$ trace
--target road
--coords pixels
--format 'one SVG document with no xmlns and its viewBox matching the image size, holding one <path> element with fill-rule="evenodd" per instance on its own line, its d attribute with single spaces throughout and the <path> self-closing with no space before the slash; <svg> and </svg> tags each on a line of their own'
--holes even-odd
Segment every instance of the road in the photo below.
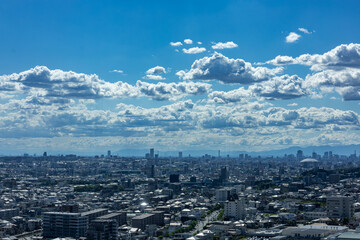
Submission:
<svg viewBox="0 0 360 240">
<path fill-rule="evenodd" d="M 220 211 L 221 210 L 217 210 L 215 211 L 209 215 L 204 218 L 204 219 L 199 221 L 195 227 L 195 229 L 190 232 L 193 235 L 195 232 L 200 231 L 201 231 L 206 224 L 214 220 L 216 220 L 217 217 Z"/>
</svg>

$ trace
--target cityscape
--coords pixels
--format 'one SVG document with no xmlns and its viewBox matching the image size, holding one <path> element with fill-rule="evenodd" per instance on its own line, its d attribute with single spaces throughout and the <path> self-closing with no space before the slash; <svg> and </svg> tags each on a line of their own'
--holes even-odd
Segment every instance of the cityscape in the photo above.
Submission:
<svg viewBox="0 0 360 240">
<path fill-rule="evenodd" d="M 358 239 L 360 235 L 359 225 L 360 219 L 360 157 L 355 153 L 348 156 L 335 154 L 330 151 L 321 154 L 313 152 L 311 156 L 307 156 L 300 150 L 293 154 L 286 154 L 282 157 L 255 157 L 244 154 L 234 157 L 206 154 L 200 157 L 183 156 L 181 151 L 177 157 L 160 157 L 152 147 L 143 157 L 129 157 L 113 156 L 110 150 L 100 156 L 86 157 L 77 156 L 72 154 L 52 156 L 45 151 L 42 156 L 16 156 L 0 158 L 1 187 L 0 210 L 1 225 L 0 229 L 1 239 L 8 240 L 21 239 L 88 239 L 92 240 L 113 239 L 207 239 Z"/>
<path fill-rule="evenodd" d="M 2 0 L 0 4 L 0 240 L 284 240 L 360 240 L 360 0 L 182 0 L 178 1 L 154 0 L 119 1 L 115 0 Z"/>
</svg>

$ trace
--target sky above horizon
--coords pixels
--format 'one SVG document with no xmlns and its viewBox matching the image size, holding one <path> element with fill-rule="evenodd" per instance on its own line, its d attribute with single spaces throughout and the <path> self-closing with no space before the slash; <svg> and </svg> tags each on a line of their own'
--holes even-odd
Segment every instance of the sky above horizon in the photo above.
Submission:
<svg viewBox="0 0 360 240">
<path fill-rule="evenodd" d="M 218 149 L 225 153 L 229 151 L 258 151 L 298 146 L 347 145 L 360 143 L 360 58 L 360 1 L 108 1 L 48 0 L 14 1 L 0 1 L 0 155 L 47 152 L 52 153 L 101 154 L 110 149 L 114 152 L 123 149 L 144 149 L 153 148 L 162 151 Z"/>
</svg>

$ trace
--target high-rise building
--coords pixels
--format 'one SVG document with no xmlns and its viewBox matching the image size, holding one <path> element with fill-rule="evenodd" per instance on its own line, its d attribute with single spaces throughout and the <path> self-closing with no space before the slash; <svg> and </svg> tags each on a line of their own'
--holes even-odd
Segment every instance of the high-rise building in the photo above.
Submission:
<svg viewBox="0 0 360 240">
<path fill-rule="evenodd" d="M 154 150 L 154 148 L 151 148 L 150 151 L 150 158 L 153 159 L 154 159 L 155 155 Z"/>
<path fill-rule="evenodd" d="M 329 196 L 331 197 L 327 197 L 326 204 L 327 212 L 327 216 L 330 218 L 346 218 L 351 219 L 354 215 L 354 213 L 353 198 L 349 196 Z"/>
<path fill-rule="evenodd" d="M 83 216 L 79 213 L 52 212 L 46 212 L 42 214 L 43 222 L 43 236 L 45 239 L 48 238 L 69 237 L 76 238 L 85 237 L 88 226 L 88 216 Z"/>
<path fill-rule="evenodd" d="M 220 181 L 223 182 L 227 182 L 229 177 L 229 175 L 227 167 L 226 166 L 221 168 L 220 177 Z"/>
<path fill-rule="evenodd" d="M 299 161 L 303 159 L 304 158 L 303 151 L 302 150 L 298 150 L 297 153 L 297 160 L 299 160 Z"/>
<path fill-rule="evenodd" d="M 231 195 L 236 194 L 236 189 L 234 188 L 224 188 L 220 189 L 217 189 L 215 193 L 216 198 L 216 202 L 221 203 L 222 203 L 228 200 L 230 196 L 233 196 Z"/>
<path fill-rule="evenodd" d="M 107 157 L 109 157 L 110 159 L 111 155 L 111 150 L 108 150 L 107 153 Z"/>
<path fill-rule="evenodd" d="M 182 158 L 183 156 L 182 152 L 179 152 L 179 158 Z"/>
<path fill-rule="evenodd" d="M 155 178 L 155 167 L 152 163 L 151 165 L 146 165 L 145 169 L 146 175 L 148 178 Z"/>
<path fill-rule="evenodd" d="M 224 204 L 224 216 L 229 218 L 233 218 L 237 220 L 241 220 L 245 219 L 246 215 L 246 209 L 245 202 L 243 198 L 239 198 L 241 199 L 235 199 L 228 201 L 227 200 Z"/>
</svg>

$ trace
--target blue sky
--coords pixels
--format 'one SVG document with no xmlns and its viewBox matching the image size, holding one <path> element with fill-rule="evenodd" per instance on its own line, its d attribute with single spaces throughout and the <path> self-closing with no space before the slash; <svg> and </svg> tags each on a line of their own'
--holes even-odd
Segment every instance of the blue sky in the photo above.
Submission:
<svg viewBox="0 0 360 240">
<path fill-rule="evenodd" d="M 180 1 L 93 1 L 4 1 L 0 2 L 0 154 L 34 153 L 44 151 L 86 153 L 102 152 L 108 149 L 144 148 L 155 147 L 160 150 L 214 149 L 256 151 L 294 146 L 325 145 L 345 145 L 359 142 L 360 51 L 358 26 L 360 3 L 356 1 Z"/>
</svg>

